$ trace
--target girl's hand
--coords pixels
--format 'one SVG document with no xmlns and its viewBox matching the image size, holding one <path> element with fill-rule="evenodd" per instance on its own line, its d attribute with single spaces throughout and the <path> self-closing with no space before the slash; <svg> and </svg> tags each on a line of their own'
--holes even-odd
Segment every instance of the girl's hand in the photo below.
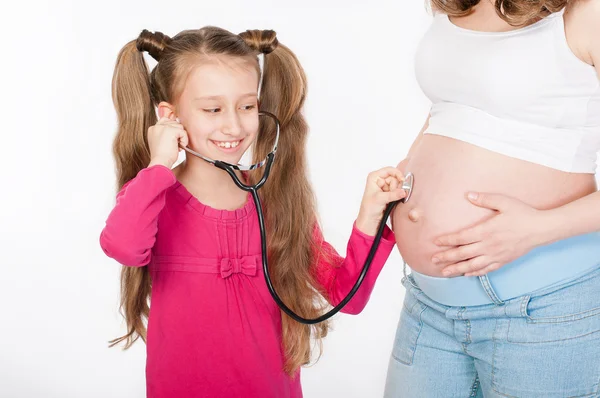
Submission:
<svg viewBox="0 0 600 398">
<path fill-rule="evenodd" d="M 171 168 L 177 160 L 180 149 L 180 146 L 188 146 L 188 136 L 183 126 L 173 116 L 171 119 L 164 117 L 159 120 L 155 125 L 150 127 L 148 131 L 148 140 L 151 156 L 151 160 L 148 167 L 158 164 Z"/>
<path fill-rule="evenodd" d="M 400 200 L 406 196 L 406 192 L 401 187 L 404 177 L 401 171 L 394 167 L 386 167 L 369 174 L 366 185 L 359 214 L 356 221 L 356 227 L 362 232 L 368 235 L 372 236 L 376 235 L 380 223 L 388 203 Z"/>
</svg>

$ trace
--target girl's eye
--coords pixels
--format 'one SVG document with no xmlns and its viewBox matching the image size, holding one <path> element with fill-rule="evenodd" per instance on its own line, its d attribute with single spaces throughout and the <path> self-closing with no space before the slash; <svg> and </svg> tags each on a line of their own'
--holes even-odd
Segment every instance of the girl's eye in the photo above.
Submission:
<svg viewBox="0 0 600 398">
<path fill-rule="evenodd" d="M 203 109 L 204 112 L 211 113 L 216 113 L 220 112 L 220 108 L 212 108 L 210 109 Z"/>
<path fill-rule="evenodd" d="M 252 110 L 256 108 L 256 105 L 246 105 L 241 107 L 243 108 L 241 109 L 246 110 Z"/>
</svg>

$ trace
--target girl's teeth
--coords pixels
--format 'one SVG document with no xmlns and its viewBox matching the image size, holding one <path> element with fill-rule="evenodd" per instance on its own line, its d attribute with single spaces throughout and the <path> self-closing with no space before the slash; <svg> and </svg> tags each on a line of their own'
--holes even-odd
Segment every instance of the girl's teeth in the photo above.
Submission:
<svg viewBox="0 0 600 398">
<path fill-rule="evenodd" d="M 238 146 L 239 145 L 239 141 L 235 142 L 226 142 L 218 143 L 217 145 L 224 148 L 234 148 Z"/>
</svg>

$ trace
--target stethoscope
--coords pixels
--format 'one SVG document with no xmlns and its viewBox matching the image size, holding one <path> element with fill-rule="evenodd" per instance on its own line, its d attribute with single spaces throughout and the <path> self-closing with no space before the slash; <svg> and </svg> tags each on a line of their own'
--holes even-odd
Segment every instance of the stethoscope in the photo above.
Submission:
<svg viewBox="0 0 600 398">
<path fill-rule="evenodd" d="M 221 161 L 210 159 L 187 147 L 181 146 L 185 151 L 227 172 L 239 188 L 245 191 L 250 192 L 256 206 L 261 237 L 262 259 L 264 275 L 269 292 L 279 308 L 296 321 L 305 324 L 315 324 L 327 320 L 341 310 L 352 298 L 358 290 L 366 275 L 378 248 L 388 218 L 392 211 L 399 202 L 405 203 L 410 198 L 413 187 L 414 177 L 412 173 L 407 173 L 401 187 L 406 193 L 405 198 L 388 204 L 362 270 L 354 286 L 345 298 L 336 306 L 326 313 L 315 319 L 309 319 L 299 316 L 286 306 L 276 292 L 271 281 L 268 266 L 266 236 L 262 206 L 257 192 L 267 181 L 276 154 L 280 131 L 280 123 L 276 116 L 266 111 L 261 111 L 258 116 L 267 116 L 273 119 L 276 125 L 276 135 L 273 148 L 263 161 L 249 166 L 236 165 Z M 265 166 L 263 177 L 254 185 L 247 185 L 240 180 L 234 171 L 249 171 Z"/>
</svg>

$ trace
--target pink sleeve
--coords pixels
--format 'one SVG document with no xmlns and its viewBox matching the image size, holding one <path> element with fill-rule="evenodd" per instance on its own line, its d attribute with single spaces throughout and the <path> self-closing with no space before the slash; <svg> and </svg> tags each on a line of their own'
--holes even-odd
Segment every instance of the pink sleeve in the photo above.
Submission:
<svg viewBox="0 0 600 398">
<path fill-rule="evenodd" d="M 317 258 L 313 272 L 316 282 L 321 286 L 321 290 L 330 304 L 334 306 L 340 303 L 348 294 L 356 282 L 363 268 L 364 264 L 375 238 L 359 231 L 354 224 L 347 248 L 346 258 L 341 257 L 331 245 L 325 241 L 318 225 L 315 226 L 314 239 L 317 245 Z M 376 281 L 395 244 L 394 233 L 386 226 L 377 251 L 370 267 L 360 287 L 354 296 L 340 312 L 351 314 L 359 314 L 367 304 Z"/>
<path fill-rule="evenodd" d="M 100 244 L 106 255 L 127 266 L 140 266 L 147 265 L 150 261 L 152 248 L 155 244 L 158 217 L 165 204 L 166 190 L 177 181 L 172 171 L 164 166 L 156 165 L 149 168 L 142 169 L 137 176 L 125 184 L 117 195 L 116 204 L 109 215 L 105 226 L 100 235 Z"/>
</svg>

